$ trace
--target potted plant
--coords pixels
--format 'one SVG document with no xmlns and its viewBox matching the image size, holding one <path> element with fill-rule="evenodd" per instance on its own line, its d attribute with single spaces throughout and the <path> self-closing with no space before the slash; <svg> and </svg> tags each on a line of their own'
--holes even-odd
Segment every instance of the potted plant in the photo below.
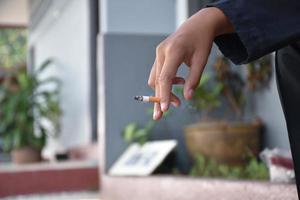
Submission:
<svg viewBox="0 0 300 200">
<path fill-rule="evenodd" d="M 3 140 L 2 147 L 4 151 L 11 152 L 13 162 L 18 163 L 24 163 L 40 161 L 41 159 L 41 151 L 45 144 L 47 136 L 54 136 L 59 132 L 60 128 L 59 120 L 62 112 L 59 103 L 58 97 L 60 89 L 60 83 L 58 79 L 54 77 L 51 77 L 41 80 L 37 77 L 52 63 L 52 60 L 48 60 L 43 63 L 39 69 L 30 74 L 26 72 L 26 68 L 20 68 L 4 78 L 0 87 L 0 136 Z"/>
<path fill-rule="evenodd" d="M 202 117 L 198 123 L 185 127 L 185 137 L 187 148 L 193 159 L 199 154 L 215 160 L 220 163 L 232 165 L 244 165 L 247 161 L 246 153 L 250 150 L 253 155 L 257 155 L 260 149 L 260 138 L 262 123 L 258 118 L 251 121 L 244 120 L 244 109 L 247 102 L 245 96 L 247 92 L 254 92 L 268 85 L 272 73 L 270 61 L 270 57 L 266 57 L 247 66 L 247 73 L 245 78 L 239 73 L 233 71 L 230 67 L 229 61 L 223 57 L 218 57 L 214 66 L 214 72 L 212 75 L 204 74 L 203 75 L 199 85 L 195 92 L 194 96 L 190 103 L 195 109 L 201 111 Z M 221 113 L 226 113 L 219 119 L 212 118 L 211 112 L 218 109 L 222 109 Z"/>
</svg>

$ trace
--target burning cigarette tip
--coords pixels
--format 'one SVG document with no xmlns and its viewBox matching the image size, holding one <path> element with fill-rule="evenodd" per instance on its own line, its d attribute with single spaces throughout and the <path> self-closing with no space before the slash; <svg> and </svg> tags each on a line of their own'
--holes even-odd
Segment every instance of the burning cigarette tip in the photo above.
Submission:
<svg viewBox="0 0 300 200">
<path fill-rule="evenodd" d="M 143 101 L 143 96 L 134 96 L 134 100 L 139 101 Z"/>
</svg>

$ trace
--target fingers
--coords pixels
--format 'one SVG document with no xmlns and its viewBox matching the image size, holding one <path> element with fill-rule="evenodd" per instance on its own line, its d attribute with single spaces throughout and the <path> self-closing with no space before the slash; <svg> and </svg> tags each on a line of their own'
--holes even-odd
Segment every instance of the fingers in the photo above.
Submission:
<svg viewBox="0 0 300 200">
<path fill-rule="evenodd" d="M 175 85 L 184 85 L 185 83 L 185 79 L 181 77 L 174 77 L 172 81 L 172 84 Z M 154 91 L 155 89 L 155 79 L 154 77 L 152 81 L 151 77 L 152 75 L 151 76 L 152 71 L 151 69 L 150 77 L 148 81 L 148 83 L 149 87 L 153 89 Z"/>
<path fill-rule="evenodd" d="M 148 84 L 150 88 L 155 89 L 155 82 L 156 70 L 156 66 L 155 68 L 156 64 L 156 59 L 151 69 L 148 81 Z"/>
<path fill-rule="evenodd" d="M 175 95 L 172 93 L 171 94 L 171 100 L 170 98 L 171 104 L 175 107 L 179 107 L 181 103 L 180 99 Z"/>
<path fill-rule="evenodd" d="M 158 78 L 160 74 L 162 66 L 164 61 L 164 57 L 160 50 L 161 48 L 159 45 L 156 50 L 156 59 L 154 65 L 155 63 L 155 80 L 154 84 L 155 88 L 154 87 L 156 97 L 160 97 L 160 88 L 158 84 Z M 159 120 L 162 116 L 163 114 L 161 109 L 161 105 L 159 103 L 155 103 L 154 106 L 153 119 L 155 120 Z"/>
<path fill-rule="evenodd" d="M 161 109 L 164 113 L 168 110 L 171 98 L 172 85 L 174 80 L 179 82 L 183 80 L 181 79 L 174 79 L 176 76 L 177 71 L 184 57 L 174 51 L 174 54 L 170 55 L 165 58 L 165 61 L 160 73 L 158 77 L 158 82 L 160 93 L 161 105 Z"/>
<path fill-rule="evenodd" d="M 159 103 L 154 103 L 154 107 L 153 118 L 154 120 L 158 120 L 161 119 L 161 118 L 163 114 L 161 110 L 161 107 Z M 155 96 L 157 97 L 159 93 L 159 89 L 155 89 Z"/>
<path fill-rule="evenodd" d="M 204 68 L 204 64 L 202 64 L 201 60 L 198 60 L 202 57 L 198 57 L 198 59 L 195 59 L 193 61 L 191 64 L 188 76 L 185 82 L 184 89 L 184 95 L 185 99 L 190 100 L 193 96 L 195 90 L 198 86 L 200 79 L 202 73 Z"/>
<path fill-rule="evenodd" d="M 184 85 L 185 83 L 185 79 L 181 77 L 174 77 L 172 81 L 172 84 L 180 85 Z"/>
<path fill-rule="evenodd" d="M 155 120 L 159 120 L 163 115 L 162 111 L 161 110 L 160 104 L 156 103 L 154 105 L 153 119 Z M 171 93 L 170 102 L 174 107 L 179 107 L 181 105 L 181 101 L 180 100 L 175 94 Z M 172 84 L 182 84 L 182 86 L 185 82 L 184 78 L 180 77 L 177 77 L 173 78 Z M 150 83 L 149 85 L 150 87 L 155 90 L 155 86 L 153 87 Z M 156 90 L 156 93 L 159 91 L 160 90 Z M 155 96 L 159 96 L 156 94 L 155 94 Z"/>
<path fill-rule="evenodd" d="M 182 49 L 177 46 L 173 45 L 169 45 L 159 44 L 156 50 L 156 58 L 153 66 L 150 73 L 148 84 L 151 88 L 155 90 L 155 96 L 160 98 L 161 100 L 160 104 L 155 103 L 154 108 L 153 119 L 157 120 L 161 118 L 163 113 L 167 111 L 171 102 L 176 107 L 180 105 L 180 101 L 172 92 L 172 84 L 185 84 L 185 80 L 180 77 L 176 77 L 177 70 L 182 62 L 183 62 L 184 52 Z"/>
<path fill-rule="evenodd" d="M 163 117 L 163 111 L 162 113 L 160 105 L 159 103 L 155 103 L 154 106 L 153 118 L 154 120 L 158 120 L 161 119 L 162 115 Z M 172 93 L 171 92 L 170 103 L 175 107 L 179 107 L 181 105 L 181 101 L 180 100 L 177 96 Z"/>
<path fill-rule="evenodd" d="M 153 119 L 155 120 L 159 120 L 162 116 L 163 114 L 161 111 L 160 104 L 156 103 L 154 105 Z M 151 70 L 149 80 L 148 79 L 148 84 L 154 91 L 155 89 L 155 64 L 154 64 Z M 180 99 L 172 93 L 171 94 L 171 100 L 170 98 L 171 104 L 175 107 L 179 107 L 181 103 Z M 172 84 L 179 84 L 184 85 L 185 83 L 185 79 L 181 77 L 174 77 L 172 81 Z M 159 95 L 154 95 L 157 96 Z"/>
<path fill-rule="evenodd" d="M 155 95 L 157 98 L 159 94 L 159 90 L 157 89 L 156 89 L 155 85 L 156 75 L 157 63 L 158 65 L 157 59 L 156 59 L 151 70 L 150 75 L 148 82 L 148 84 L 151 88 L 155 90 Z M 158 120 L 162 117 L 162 113 L 161 110 L 160 105 L 159 103 L 155 103 L 154 106 L 153 114 L 153 118 L 154 120 Z"/>
</svg>

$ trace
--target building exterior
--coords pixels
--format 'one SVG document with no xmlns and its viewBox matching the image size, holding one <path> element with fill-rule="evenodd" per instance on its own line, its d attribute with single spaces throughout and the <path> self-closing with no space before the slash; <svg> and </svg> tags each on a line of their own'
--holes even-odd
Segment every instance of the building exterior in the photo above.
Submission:
<svg viewBox="0 0 300 200">
<path fill-rule="evenodd" d="M 59 1 L 47 1 L 49 0 L 37 1 L 29 1 L 30 11 L 29 40 L 30 59 L 31 67 L 35 68 L 39 67 L 41 63 L 50 58 L 54 60 L 54 66 L 48 71 L 46 76 L 52 74 L 61 79 L 63 87 L 62 86 L 61 105 L 63 110 L 62 123 L 62 131 L 59 140 L 60 145 L 65 148 L 91 143 L 96 133 L 92 118 L 95 118 L 93 114 L 96 107 L 91 107 L 92 101 L 92 97 L 97 97 L 92 88 L 93 88 L 91 80 L 93 68 L 96 68 L 95 63 L 91 59 L 93 48 L 90 41 L 91 35 L 90 23 L 91 19 L 90 12 L 91 14 L 90 6 L 88 1 L 71 1 L 67 0 Z M 94 36 L 94 43 L 97 41 Z"/>
<path fill-rule="evenodd" d="M 49 57 L 53 58 L 58 62 L 51 73 L 57 74 L 63 81 L 62 106 L 64 110 L 63 125 L 63 130 L 59 141 L 66 147 L 91 142 L 93 137 L 98 132 L 104 167 L 106 171 L 120 155 L 126 147 L 121 135 L 123 128 L 127 123 L 135 121 L 142 123 L 150 118 L 145 113 L 145 106 L 137 104 L 131 100 L 133 95 L 144 93 L 151 93 L 147 85 L 147 78 L 154 59 L 156 45 L 169 34 L 190 15 L 201 7 L 204 1 L 170 0 L 155 0 L 151 1 L 143 0 L 129 0 L 125 1 L 113 0 L 90 1 L 80 0 L 63 0 L 59 1 L 43 0 L 30 0 L 30 25 L 29 30 L 31 61 L 35 67 Z M 253 97 L 247 113 L 251 116 L 260 115 L 266 124 L 266 132 L 264 140 L 264 147 L 276 147 L 289 148 L 289 144 L 284 119 L 279 100 L 274 77 L 269 89 Z M 179 142 L 179 158 L 178 163 L 184 171 L 189 162 L 183 140 L 182 129 L 184 125 L 194 122 L 196 118 L 182 108 L 174 112 L 174 116 L 164 121 L 155 129 L 154 138 L 162 139 L 167 138 L 176 138 Z M 217 53 L 218 48 L 214 47 L 209 62 L 210 64 Z M 183 69 L 182 74 L 187 73 Z M 120 98 L 124 99 L 121 103 Z"/>
<path fill-rule="evenodd" d="M 153 94 L 147 84 L 148 76 L 154 60 L 156 46 L 190 16 L 201 8 L 208 1 L 204 0 L 92 0 L 0 0 L 0 27 L 28 27 L 28 35 L 29 39 L 28 48 L 28 70 L 37 69 L 46 59 L 52 59 L 55 63 L 41 76 L 46 77 L 52 75 L 57 76 L 62 82 L 61 105 L 63 110 L 62 125 L 62 131 L 58 138 L 49 138 L 47 149 L 59 150 L 98 142 L 100 154 L 100 179 L 95 180 L 96 175 L 89 175 L 98 183 L 101 179 L 101 190 L 105 197 L 114 197 L 109 199 L 123 199 L 123 193 L 138 199 L 154 199 L 163 197 L 171 199 L 175 196 L 179 199 L 183 199 L 186 193 L 181 192 L 178 197 L 176 191 L 182 190 L 193 195 L 208 194 L 204 198 L 216 199 L 216 187 L 224 199 L 227 194 L 243 192 L 249 196 L 256 194 L 260 197 L 269 197 L 268 189 L 284 199 L 295 196 L 296 188 L 284 185 L 246 182 L 227 182 L 220 180 L 209 183 L 204 179 L 200 179 L 195 183 L 193 179 L 183 179 L 175 177 L 147 177 L 142 179 L 136 178 L 112 177 L 107 174 L 108 170 L 128 146 L 124 141 L 122 134 L 124 128 L 128 123 L 135 122 L 143 124 L 152 118 L 145 111 L 152 105 L 138 104 L 131 97 L 141 94 Z M 269 88 L 256 94 L 249 95 L 250 102 L 246 110 L 246 116 L 251 119 L 256 116 L 260 116 L 266 126 L 263 141 L 263 147 L 277 147 L 289 149 L 289 143 L 284 118 L 277 91 L 275 76 L 273 76 Z M 176 139 L 178 143 L 176 164 L 182 172 L 187 172 L 191 163 L 186 148 L 183 135 L 183 128 L 187 125 L 198 121 L 199 114 L 192 114 L 183 104 L 181 108 L 173 110 L 171 115 L 159 122 L 152 134 L 152 139 Z M 215 45 L 208 60 L 207 72 L 211 70 L 211 66 L 219 52 Z M 183 76 L 188 72 L 183 66 L 179 73 Z M 94 162 L 93 170 L 97 172 L 97 166 Z M 242 70 L 242 65 L 237 67 Z"/>
</svg>

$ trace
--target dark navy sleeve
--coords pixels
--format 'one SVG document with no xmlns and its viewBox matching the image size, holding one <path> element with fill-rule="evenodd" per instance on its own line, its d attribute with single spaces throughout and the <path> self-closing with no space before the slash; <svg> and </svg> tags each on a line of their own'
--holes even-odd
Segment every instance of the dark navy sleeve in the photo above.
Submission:
<svg viewBox="0 0 300 200">
<path fill-rule="evenodd" d="M 223 11 L 225 15 L 229 18 L 235 29 L 235 33 L 222 35 L 215 38 L 215 42 L 224 55 L 230 59 L 236 64 L 247 63 L 276 50 L 300 40 L 300 0 L 222 0 L 207 5 L 210 7 L 216 7 Z"/>
</svg>

